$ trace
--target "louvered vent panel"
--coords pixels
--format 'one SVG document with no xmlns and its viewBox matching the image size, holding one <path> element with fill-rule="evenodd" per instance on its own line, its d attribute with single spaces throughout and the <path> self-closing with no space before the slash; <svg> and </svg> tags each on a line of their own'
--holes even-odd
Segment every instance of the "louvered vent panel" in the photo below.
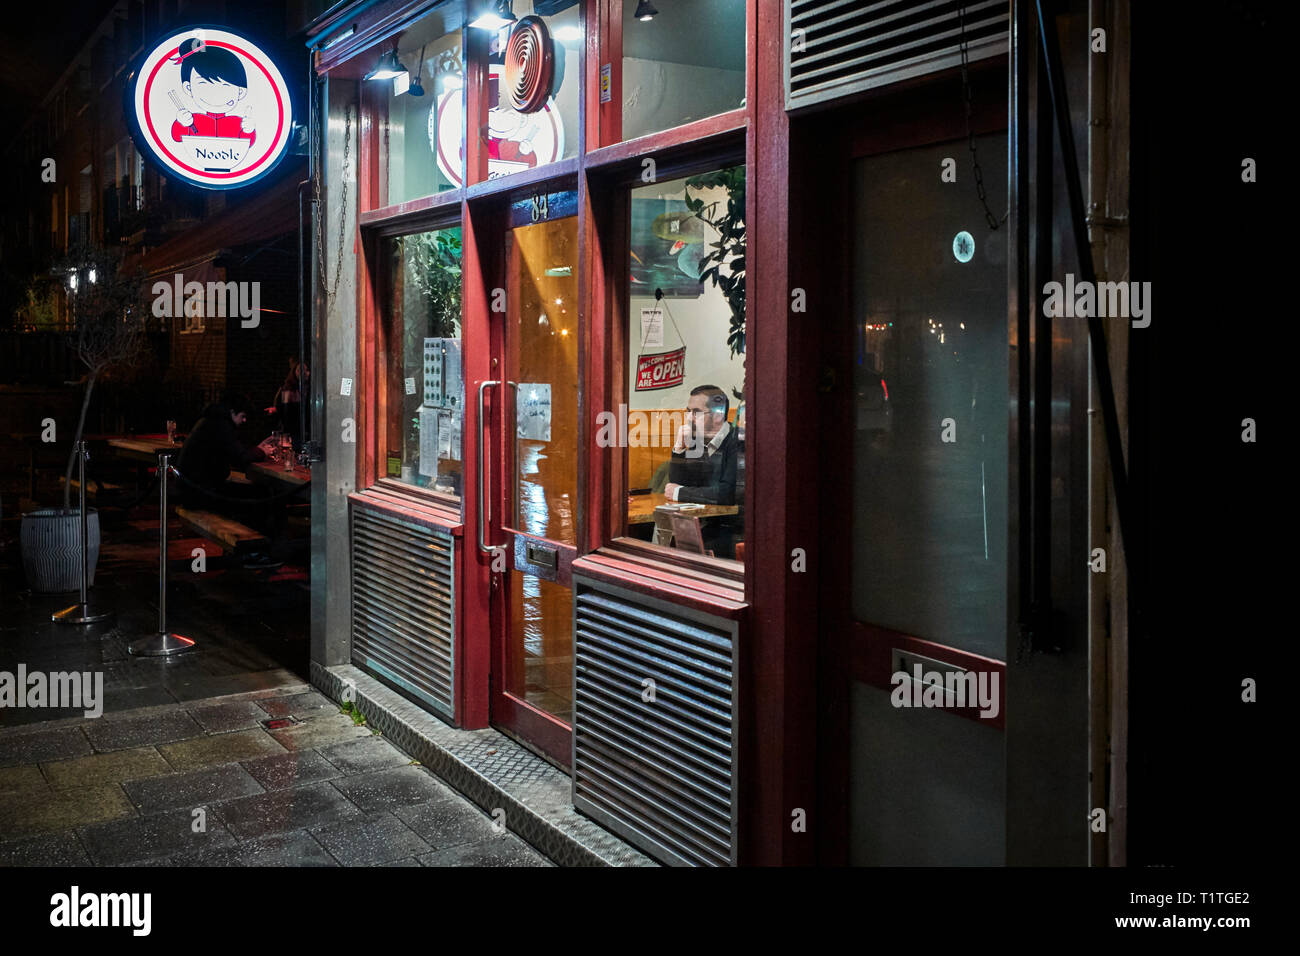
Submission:
<svg viewBox="0 0 1300 956">
<path fill-rule="evenodd" d="M 964 32 L 969 62 L 1007 52 L 1010 8 L 1007 0 L 985 0 L 963 4 L 944 0 L 893 0 L 889 2 L 865 2 L 861 0 L 784 0 L 787 30 L 786 59 L 786 106 L 789 110 L 960 65 L 959 41 L 963 31 L 960 11 L 964 10 Z"/>
<path fill-rule="evenodd" d="M 729 620 L 701 615 L 574 575 L 575 688 L 573 786 L 575 806 L 662 861 L 682 865 L 732 865 L 736 858 L 736 628 Z M 643 701 L 647 678 L 654 681 L 654 701 Z"/>
<path fill-rule="evenodd" d="M 454 542 L 451 535 L 371 509 L 354 505 L 351 511 L 352 598 L 352 662 L 399 689 L 409 693 L 450 718 L 454 718 Z"/>
</svg>

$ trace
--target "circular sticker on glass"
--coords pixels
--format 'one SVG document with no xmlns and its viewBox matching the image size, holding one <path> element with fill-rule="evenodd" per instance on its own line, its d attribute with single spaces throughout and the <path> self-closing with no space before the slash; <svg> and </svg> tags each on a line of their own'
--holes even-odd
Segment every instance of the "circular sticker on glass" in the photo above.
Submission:
<svg viewBox="0 0 1300 956">
<path fill-rule="evenodd" d="M 564 154 L 564 125 L 553 98 L 548 97 L 543 107 L 534 113 L 521 113 L 511 108 L 508 94 L 502 103 L 501 90 L 505 85 L 503 64 L 490 64 L 488 102 L 489 149 L 488 174 L 489 179 L 558 161 Z M 438 99 L 436 109 L 430 112 L 428 123 L 429 140 L 441 173 L 456 186 L 463 185 L 465 156 L 462 133 L 464 127 L 461 88 L 448 88 Z"/>
<path fill-rule="evenodd" d="M 251 184 L 271 171 L 287 151 L 292 125 L 292 108 L 289 90 L 280 72 L 268 55 L 246 38 L 216 27 L 187 27 L 163 39 L 148 52 L 127 83 L 128 112 L 137 144 L 172 176 L 203 188 L 226 189 Z"/>
<path fill-rule="evenodd" d="M 953 253 L 958 262 L 964 263 L 968 262 L 974 257 L 974 240 L 972 236 L 969 232 L 962 230 L 954 238 L 952 246 Z"/>
</svg>

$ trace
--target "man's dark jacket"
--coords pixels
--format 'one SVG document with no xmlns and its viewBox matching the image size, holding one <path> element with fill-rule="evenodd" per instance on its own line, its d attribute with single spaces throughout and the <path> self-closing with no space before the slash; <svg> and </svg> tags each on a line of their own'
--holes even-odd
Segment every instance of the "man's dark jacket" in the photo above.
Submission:
<svg viewBox="0 0 1300 956">
<path fill-rule="evenodd" d="M 206 409 L 186 440 L 176 465 L 187 485 L 197 485 L 209 490 L 219 489 L 228 478 L 233 467 L 243 471 L 250 463 L 265 460 L 266 454 L 258 446 L 246 447 L 239 439 L 229 406 L 216 402 Z"/>
<path fill-rule="evenodd" d="M 674 452 L 671 457 L 669 481 L 683 486 L 677 496 L 677 501 L 708 504 L 731 505 L 736 503 L 737 468 L 739 450 L 739 443 L 736 430 L 732 425 L 717 450 L 710 456 L 706 451 L 698 457 L 693 458 Z"/>
</svg>

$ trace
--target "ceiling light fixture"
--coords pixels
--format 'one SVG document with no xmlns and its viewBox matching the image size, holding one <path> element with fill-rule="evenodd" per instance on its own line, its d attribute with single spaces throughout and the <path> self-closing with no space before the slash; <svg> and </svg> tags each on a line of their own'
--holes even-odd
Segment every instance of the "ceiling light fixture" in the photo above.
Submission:
<svg viewBox="0 0 1300 956">
<path fill-rule="evenodd" d="M 634 16 L 640 21 L 647 22 L 659 13 L 659 12 L 649 0 L 639 0 Z"/>
</svg>

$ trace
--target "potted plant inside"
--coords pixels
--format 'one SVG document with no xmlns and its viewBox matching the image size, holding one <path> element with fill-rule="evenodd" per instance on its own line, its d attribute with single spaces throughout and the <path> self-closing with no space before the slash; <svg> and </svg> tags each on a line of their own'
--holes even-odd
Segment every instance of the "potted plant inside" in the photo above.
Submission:
<svg viewBox="0 0 1300 956">
<path fill-rule="evenodd" d="M 68 323 L 67 341 L 84 367 L 82 400 L 65 470 L 62 508 L 43 508 L 23 515 L 20 530 L 22 559 L 27 582 L 34 591 L 44 593 L 73 591 L 80 586 L 80 512 L 71 505 L 71 478 L 94 387 L 99 380 L 114 371 L 128 369 L 139 361 L 146 347 L 145 322 L 148 313 L 144 276 L 125 273 L 120 252 L 84 245 L 54 267 L 54 274 L 66 303 Z M 87 576 L 92 583 L 99 550 L 99 515 L 92 511 L 87 514 Z"/>
</svg>

